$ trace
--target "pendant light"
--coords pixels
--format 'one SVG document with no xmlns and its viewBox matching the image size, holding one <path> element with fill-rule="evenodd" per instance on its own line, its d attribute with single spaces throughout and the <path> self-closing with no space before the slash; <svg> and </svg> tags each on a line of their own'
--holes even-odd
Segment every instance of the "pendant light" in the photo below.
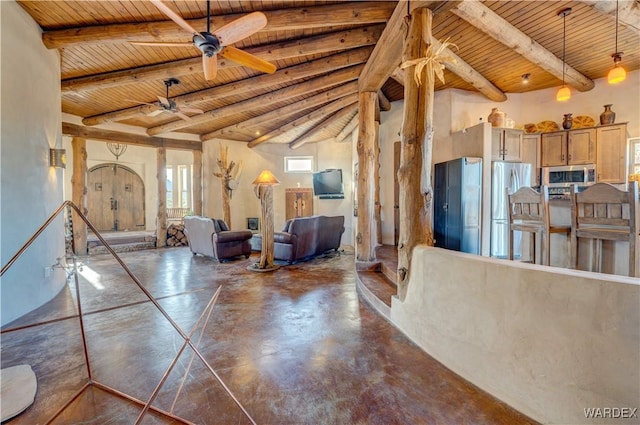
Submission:
<svg viewBox="0 0 640 425">
<path fill-rule="evenodd" d="M 608 84 L 618 84 L 626 79 L 626 71 L 619 64 L 621 61 L 623 52 L 619 52 L 618 49 L 618 0 L 616 0 L 616 20 L 615 43 L 615 52 L 611 55 L 614 61 L 614 67 L 609 71 L 608 76 Z"/>
<path fill-rule="evenodd" d="M 566 65 L 565 63 L 566 31 L 566 16 L 570 14 L 572 10 L 571 8 L 565 8 L 558 13 L 558 16 L 561 16 L 563 19 L 563 39 L 562 60 L 563 64 L 562 75 L 562 87 L 558 91 L 556 95 L 556 100 L 560 102 L 566 101 L 570 99 L 571 95 L 570 89 L 566 86 L 565 81 L 565 69 Z"/>
</svg>

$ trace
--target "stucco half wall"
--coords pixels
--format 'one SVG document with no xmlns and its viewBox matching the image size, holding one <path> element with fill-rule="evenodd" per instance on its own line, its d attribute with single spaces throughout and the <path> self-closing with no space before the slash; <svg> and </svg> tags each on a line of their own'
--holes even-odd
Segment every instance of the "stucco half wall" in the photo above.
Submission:
<svg viewBox="0 0 640 425">
<path fill-rule="evenodd" d="M 587 419 L 584 414 L 587 408 L 639 408 L 635 418 L 614 420 L 618 424 L 637 423 L 640 416 L 640 279 L 533 265 L 472 255 L 419 245 L 414 251 L 406 300 L 402 302 L 396 298 L 392 299 L 391 318 L 396 325 L 427 352 L 455 372 L 518 410 L 543 423 L 556 424 L 590 424 L 603 423 L 603 419 Z"/>
</svg>

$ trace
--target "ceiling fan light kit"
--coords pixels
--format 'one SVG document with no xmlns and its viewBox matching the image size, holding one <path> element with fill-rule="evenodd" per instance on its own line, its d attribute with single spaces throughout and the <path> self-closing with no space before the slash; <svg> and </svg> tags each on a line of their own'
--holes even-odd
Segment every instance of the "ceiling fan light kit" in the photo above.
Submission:
<svg viewBox="0 0 640 425">
<path fill-rule="evenodd" d="M 556 100 L 560 102 L 568 101 L 571 97 L 571 93 L 570 88 L 566 86 L 565 81 L 565 71 L 566 63 L 565 59 L 566 47 L 566 17 L 572 12 L 572 8 L 566 8 L 558 12 L 558 16 L 563 17 L 563 36 L 562 59 L 563 66 L 562 71 L 562 87 L 558 91 L 556 95 Z"/>
<path fill-rule="evenodd" d="M 618 84 L 626 79 L 626 72 L 624 68 L 619 65 L 621 61 L 623 52 L 618 52 L 618 12 L 619 14 L 618 0 L 616 0 L 616 13 L 615 36 L 615 52 L 611 56 L 614 62 L 614 67 L 609 71 L 607 79 L 609 84 Z"/>
</svg>

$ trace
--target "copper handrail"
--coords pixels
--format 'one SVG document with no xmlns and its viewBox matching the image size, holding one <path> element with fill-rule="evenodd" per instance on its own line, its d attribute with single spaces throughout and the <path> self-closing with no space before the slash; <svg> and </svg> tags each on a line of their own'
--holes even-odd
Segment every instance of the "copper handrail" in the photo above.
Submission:
<svg viewBox="0 0 640 425">
<path fill-rule="evenodd" d="M 64 201 L 45 221 L 31 237 L 22 246 L 0 270 L 0 277 L 2 276 L 66 207 L 72 208 L 77 214 L 92 231 L 107 250 L 121 266 L 127 274 L 167 320 L 183 339 L 185 343 L 171 365 L 173 366 L 186 346 L 190 346 L 194 353 L 204 364 L 251 423 L 256 425 L 255 421 L 199 351 L 191 340 L 191 335 L 186 335 L 183 331 L 133 273 L 107 242 L 79 208 L 72 201 Z M 83 343 L 83 349 L 88 371 L 89 384 L 100 384 L 92 379 L 88 351 L 85 338 L 84 326 L 83 322 L 77 273 L 74 273 L 80 325 Z M 159 410 L 150 405 L 166 377 L 164 377 L 155 390 L 151 398 L 146 402 L 140 416 L 135 423 L 140 423 L 145 412 L 149 409 L 157 411 Z M 74 244 L 72 243 L 74 270 L 77 270 Z M 120 395 L 118 391 L 104 385 L 99 385 L 104 389 L 112 390 L 113 394 Z M 209 304 L 214 303 L 220 293 L 218 289 Z M 62 411 L 58 411 L 47 423 L 55 419 Z M 66 408 L 74 399 L 61 408 Z M 169 375 L 169 369 L 164 375 Z M 194 328 L 191 333 L 195 332 Z"/>
</svg>

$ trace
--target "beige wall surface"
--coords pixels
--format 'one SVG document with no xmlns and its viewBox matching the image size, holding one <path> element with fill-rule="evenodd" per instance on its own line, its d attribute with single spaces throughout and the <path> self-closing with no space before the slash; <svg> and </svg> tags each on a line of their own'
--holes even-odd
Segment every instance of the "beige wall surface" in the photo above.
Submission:
<svg viewBox="0 0 640 425">
<path fill-rule="evenodd" d="M 312 173 L 284 173 L 284 156 L 314 156 L 315 171 L 331 168 L 343 169 L 344 199 L 330 199 L 324 200 L 314 197 L 314 215 L 345 215 L 345 231 L 342 238 L 342 245 L 353 245 L 352 222 L 349 218 L 352 213 L 352 167 L 351 144 L 334 142 L 308 143 L 295 150 L 290 149 L 287 144 L 263 144 L 251 149 L 244 143 L 221 140 L 215 140 L 203 143 L 203 180 L 204 214 L 211 217 L 222 218 L 221 193 L 221 181 L 212 173 L 219 171 L 217 162 L 219 145 L 229 147 L 228 161 L 242 161 L 243 166 L 238 188 L 233 193 L 231 201 L 232 229 L 246 229 L 246 217 L 260 217 L 260 203 L 254 192 L 252 183 L 262 170 L 269 169 L 281 183 L 274 187 L 274 227 L 276 231 L 281 230 L 285 222 L 285 188 L 312 188 Z"/>
<path fill-rule="evenodd" d="M 419 245 L 414 252 L 406 301 L 392 300 L 391 320 L 423 349 L 458 374 L 541 423 L 563 424 L 615 423 L 586 419 L 584 408 L 640 408 L 640 280 L 626 277 L 575 271 L 494 259 Z M 618 424 L 638 424 L 636 419 L 615 419 Z"/>
</svg>

